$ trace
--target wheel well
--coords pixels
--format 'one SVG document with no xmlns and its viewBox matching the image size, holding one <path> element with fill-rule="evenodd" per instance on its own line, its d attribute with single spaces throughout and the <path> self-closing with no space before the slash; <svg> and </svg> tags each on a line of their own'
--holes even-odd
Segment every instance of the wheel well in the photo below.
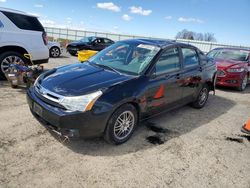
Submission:
<svg viewBox="0 0 250 188">
<path fill-rule="evenodd" d="M 13 51 L 19 53 L 24 57 L 23 55 L 25 54 L 29 54 L 28 53 L 24 48 L 17 46 L 3 46 L 5 47 L 0 47 L 0 53 L 8 52 L 9 51 Z M 30 63 L 30 60 L 26 59 L 26 58 L 24 59 L 28 61 L 28 63 Z"/>
<path fill-rule="evenodd" d="M 138 123 L 140 120 L 140 108 L 138 104 L 139 103 L 133 102 L 126 102 L 124 103 L 123 103 L 116 107 L 114 111 L 112 113 L 108 118 L 107 122 L 109 122 L 110 119 L 117 109 L 119 109 L 122 105 L 129 104 L 133 105 L 135 108 L 137 112 L 138 118 Z M 105 133 L 107 127 L 107 123 L 104 130 Z"/>
<path fill-rule="evenodd" d="M 60 51 L 58 52 L 61 53 L 61 49 L 57 46 L 52 46 L 49 50 L 51 53 L 51 49 L 56 48 Z"/>
<path fill-rule="evenodd" d="M 138 116 L 138 121 L 140 117 L 139 118 L 140 114 L 140 108 L 138 104 L 139 103 L 134 102 L 130 102 L 127 104 L 130 104 L 134 106 L 137 112 Z"/>
<path fill-rule="evenodd" d="M 51 50 L 53 48 L 58 48 L 59 50 L 61 49 L 57 46 L 53 46 L 49 49 Z"/>
<path fill-rule="evenodd" d="M 209 81 L 206 82 L 206 83 L 208 86 L 210 91 L 213 90 L 214 87 L 213 82 Z"/>
</svg>

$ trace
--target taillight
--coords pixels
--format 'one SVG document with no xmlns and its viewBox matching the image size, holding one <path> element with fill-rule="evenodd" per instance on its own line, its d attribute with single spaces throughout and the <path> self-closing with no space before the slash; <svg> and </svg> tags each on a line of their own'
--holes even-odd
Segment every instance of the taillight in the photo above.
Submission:
<svg viewBox="0 0 250 188">
<path fill-rule="evenodd" d="M 48 38 L 46 32 L 43 32 L 42 37 L 45 45 L 49 44 L 48 43 Z"/>
</svg>

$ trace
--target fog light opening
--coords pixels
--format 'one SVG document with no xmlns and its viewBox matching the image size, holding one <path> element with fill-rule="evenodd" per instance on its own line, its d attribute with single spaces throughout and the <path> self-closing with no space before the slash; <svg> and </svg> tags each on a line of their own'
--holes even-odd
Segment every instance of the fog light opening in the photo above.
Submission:
<svg viewBox="0 0 250 188">
<path fill-rule="evenodd" d="M 62 135 L 70 138 L 71 136 L 71 138 L 74 137 L 78 137 L 79 135 L 79 134 L 78 130 L 74 129 L 68 129 L 64 130 L 62 134 L 64 134 Z"/>
</svg>

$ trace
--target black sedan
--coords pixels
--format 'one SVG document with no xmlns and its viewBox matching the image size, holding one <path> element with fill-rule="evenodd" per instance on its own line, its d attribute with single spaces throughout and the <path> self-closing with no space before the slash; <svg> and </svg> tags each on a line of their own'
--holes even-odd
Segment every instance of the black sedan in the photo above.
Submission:
<svg viewBox="0 0 250 188">
<path fill-rule="evenodd" d="M 69 43 L 66 48 L 67 48 L 67 51 L 73 56 L 77 55 L 77 52 L 81 50 L 91 50 L 100 51 L 114 43 L 115 42 L 110 39 L 101 37 L 85 37 L 81 39 L 81 40 Z"/>
<path fill-rule="evenodd" d="M 31 110 L 35 117 L 42 120 L 56 132 L 68 137 L 90 137 L 103 135 L 105 139 L 110 143 L 119 144 L 126 142 L 131 136 L 139 122 L 144 119 L 161 112 L 175 108 L 189 103 L 196 108 L 202 108 L 205 104 L 209 95 L 209 91 L 214 90 L 214 83 L 216 72 L 216 67 L 213 62 L 207 61 L 207 57 L 198 49 L 190 45 L 167 41 L 139 39 L 118 42 L 105 49 L 89 59 L 89 61 L 82 64 L 78 64 L 69 65 L 53 69 L 41 75 L 27 93 L 27 99 Z"/>
</svg>

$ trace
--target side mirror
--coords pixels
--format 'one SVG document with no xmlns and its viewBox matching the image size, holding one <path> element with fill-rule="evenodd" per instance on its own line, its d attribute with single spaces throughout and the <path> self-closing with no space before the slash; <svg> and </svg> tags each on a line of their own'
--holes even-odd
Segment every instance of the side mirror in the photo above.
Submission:
<svg viewBox="0 0 250 188">
<path fill-rule="evenodd" d="M 157 77 L 156 70 L 156 68 L 154 67 L 151 72 L 150 78 L 153 79 Z"/>
</svg>

